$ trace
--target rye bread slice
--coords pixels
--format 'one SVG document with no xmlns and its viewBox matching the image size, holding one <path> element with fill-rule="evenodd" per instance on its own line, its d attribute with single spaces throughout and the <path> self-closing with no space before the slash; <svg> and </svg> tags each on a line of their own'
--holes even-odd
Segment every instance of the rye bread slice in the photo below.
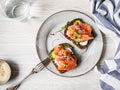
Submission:
<svg viewBox="0 0 120 90">
<path fill-rule="evenodd" d="M 57 64 L 53 61 L 52 62 L 55 66 L 56 68 L 61 74 L 66 72 L 68 70 L 58 70 L 58 68 Z"/>
<path fill-rule="evenodd" d="M 53 58 L 52 60 L 50 57 L 50 59 L 56 68 L 59 72 L 60 73 L 62 74 L 63 73 L 67 72 L 67 70 L 58 70 L 58 66 L 55 62 Z M 70 44 L 66 43 L 63 43 L 58 45 L 63 45 L 64 47 L 67 46 L 71 47 L 71 49 L 73 53 L 74 54 L 71 54 L 75 56 L 75 58 L 77 58 L 75 54 L 73 48 Z M 49 58 L 51 53 L 52 52 L 54 51 L 54 48 L 50 51 Z M 77 64 L 78 66 L 78 62 L 77 60 Z"/>
<path fill-rule="evenodd" d="M 76 43 L 76 42 L 69 37 L 68 38 L 67 31 L 68 29 L 67 28 L 72 25 L 73 25 L 76 20 L 80 20 L 83 24 L 84 23 L 82 19 L 78 18 L 74 19 L 72 21 L 68 22 L 64 31 L 64 36 L 69 40 L 73 42 L 73 44 L 74 44 L 81 49 L 84 49 L 88 47 L 92 41 L 93 40 L 89 40 L 86 46 L 85 44 L 84 46 Z M 94 38 L 95 36 L 95 34 L 93 30 L 92 31 L 91 33 Z"/>
</svg>

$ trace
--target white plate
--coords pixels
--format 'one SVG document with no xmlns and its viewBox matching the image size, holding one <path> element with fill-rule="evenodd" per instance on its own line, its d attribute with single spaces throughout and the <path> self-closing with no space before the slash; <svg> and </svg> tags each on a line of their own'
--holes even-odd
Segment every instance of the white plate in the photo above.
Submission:
<svg viewBox="0 0 120 90">
<path fill-rule="evenodd" d="M 48 52 L 53 49 L 53 47 L 61 43 L 67 43 L 71 44 L 74 48 L 75 52 L 76 53 L 78 58 L 81 62 L 77 67 L 77 68 L 70 71 L 63 73 L 65 74 L 60 74 L 57 70 L 55 66 L 51 63 L 46 68 L 55 74 L 66 77 L 73 77 L 82 75 L 86 73 L 92 69 L 96 64 L 99 60 L 101 55 L 103 46 L 103 42 L 101 33 L 97 27 L 93 19 L 87 15 L 83 13 L 78 11 L 68 10 L 63 10 L 65 11 L 61 11 L 54 14 L 49 17 L 44 21 L 39 30 L 38 33 L 36 41 L 36 44 L 38 55 L 40 59 L 41 60 L 46 59 L 44 58 L 48 57 Z M 76 18 L 80 18 L 85 22 L 91 25 L 96 34 L 96 36 L 94 40 L 92 42 L 88 47 L 89 48 L 85 49 L 82 50 L 77 47 L 71 42 L 67 39 L 65 38 L 62 32 L 59 32 L 54 35 L 50 35 L 60 29 L 61 27 L 65 25 L 65 23 L 74 19 Z"/>
</svg>

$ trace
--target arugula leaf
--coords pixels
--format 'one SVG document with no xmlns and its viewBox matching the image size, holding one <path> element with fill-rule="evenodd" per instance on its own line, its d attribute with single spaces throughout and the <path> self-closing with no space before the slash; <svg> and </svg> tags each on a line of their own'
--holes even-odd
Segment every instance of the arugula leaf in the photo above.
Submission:
<svg viewBox="0 0 120 90">
<path fill-rule="evenodd" d="M 51 34 L 52 35 L 53 35 L 66 29 L 68 23 L 68 21 L 65 25 L 60 28 L 60 30 L 58 30 Z"/>
<path fill-rule="evenodd" d="M 67 48 L 71 49 L 73 47 L 69 45 L 64 45 L 64 48 Z"/>
</svg>

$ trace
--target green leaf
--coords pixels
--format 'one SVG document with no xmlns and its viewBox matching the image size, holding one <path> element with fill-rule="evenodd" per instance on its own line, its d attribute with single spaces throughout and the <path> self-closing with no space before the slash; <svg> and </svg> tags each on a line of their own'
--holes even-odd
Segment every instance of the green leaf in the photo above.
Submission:
<svg viewBox="0 0 120 90">
<path fill-rule="evenodd" d="M 71 50 L 72 46 L 66 44 L 65 43 L 64 48 L 70 48 Z"/>
<path fill-rule="evenodd" d="M 53 33 L 53 35 L 66 29 L 67 27 L 68 21 L 65 25 L 60 28 L 60 30 L 58 30 Z"/>
<path fill-rule="evenodd" d="M 75 54 L 73 54 L 71 55 L 75 58 L 77 58 Z"/>
</svg>

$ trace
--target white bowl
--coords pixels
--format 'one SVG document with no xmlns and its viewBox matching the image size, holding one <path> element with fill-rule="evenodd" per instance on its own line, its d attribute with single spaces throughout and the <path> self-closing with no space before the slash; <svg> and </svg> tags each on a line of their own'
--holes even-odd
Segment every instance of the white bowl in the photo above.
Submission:
<svg viewBox="0 0 120 90">
<path fill-rule="evenodd" d="M 0 85 L 7 83 L 10 78 L 11 74 L 11 70 L 9 65 L 6 61 L 2 60 L 0 60 Z"/>
</svg>

